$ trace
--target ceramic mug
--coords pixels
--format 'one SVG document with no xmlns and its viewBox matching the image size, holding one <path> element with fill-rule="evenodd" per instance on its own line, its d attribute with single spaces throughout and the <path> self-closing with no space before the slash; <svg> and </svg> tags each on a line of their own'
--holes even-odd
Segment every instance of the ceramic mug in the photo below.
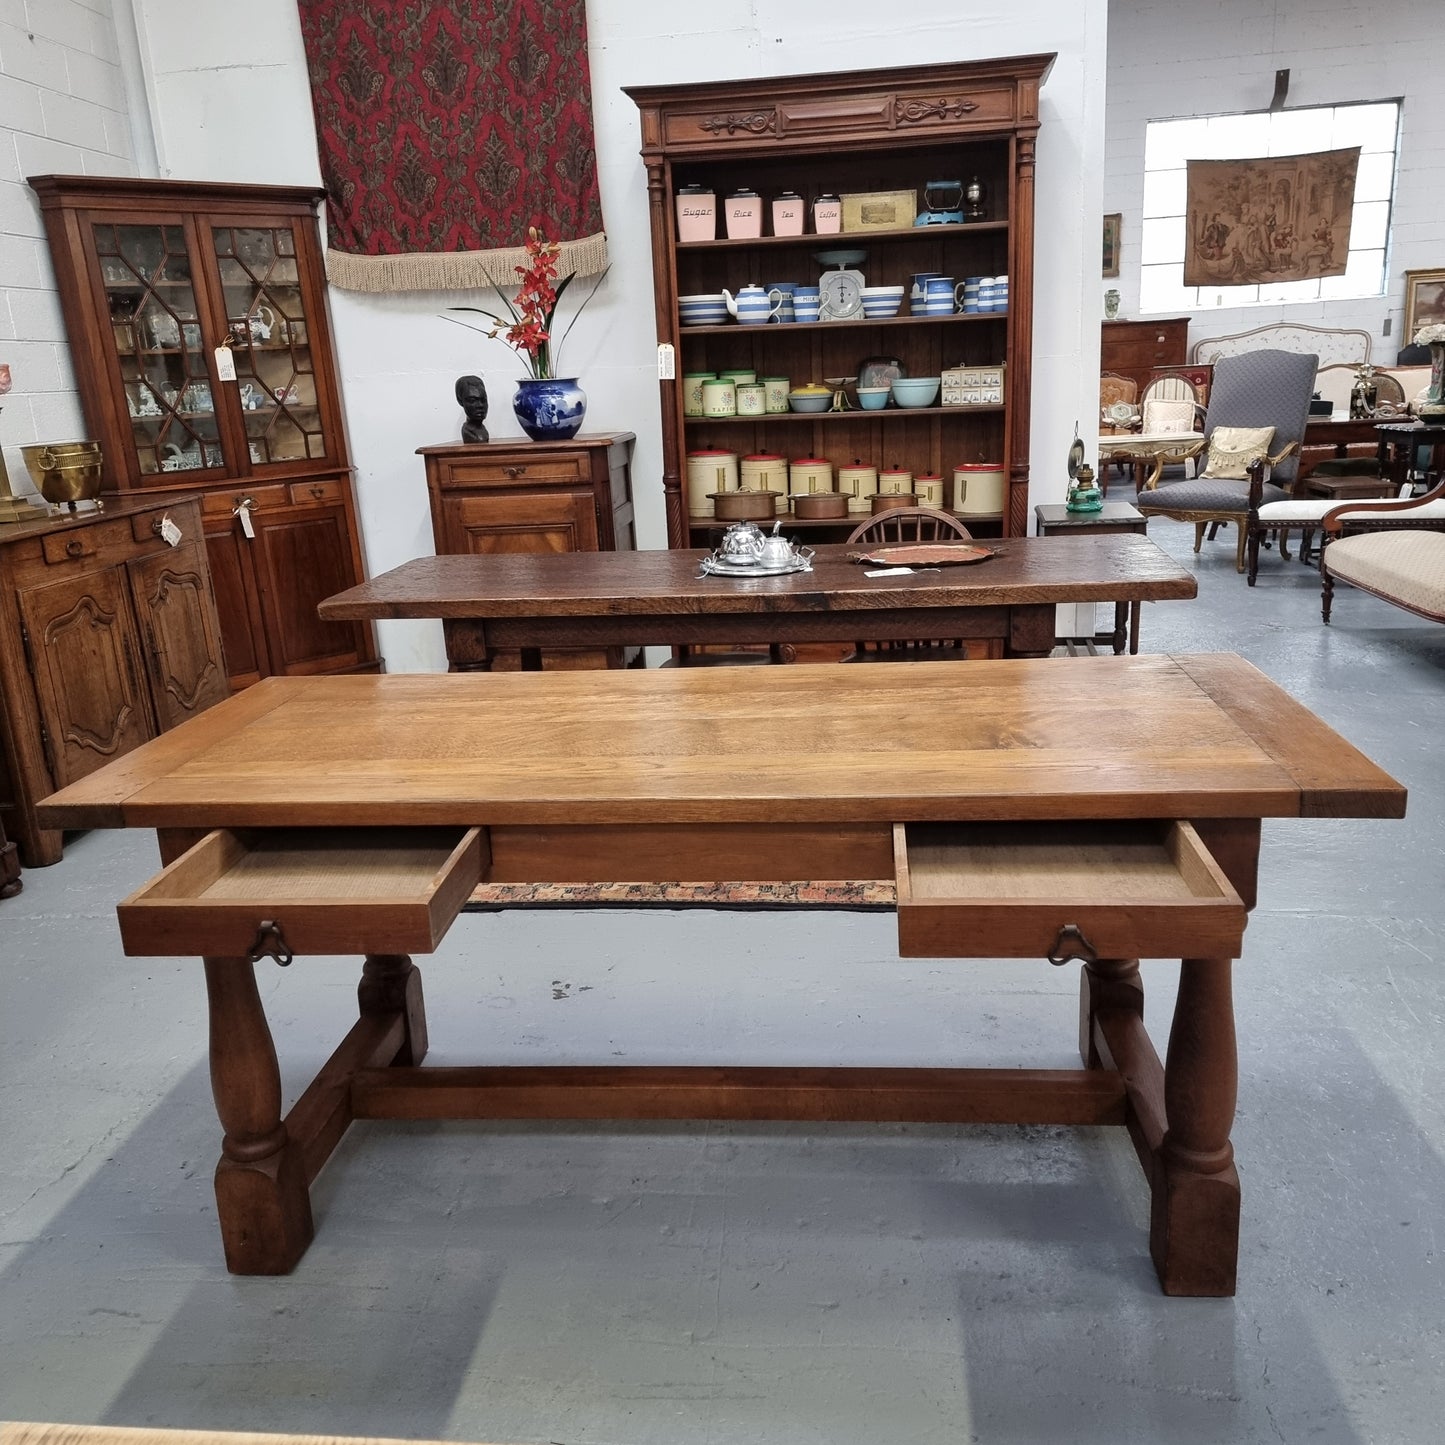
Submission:
<svg viewBox="0 0 1445 1445">
<path fill-rule="evenodd" d="M 952 277 L 936 276 L 928 279 L 925 284 L 924 297 L 924 314 L 953 314 L 955 307 L 955 283 Z"/>
<path fill-rule="evenodd" d="M 915 311 L 921 310 L 924 303 L 927 281 L 940 277 L 941 273 L 924 272 L 926 273 L 913 273 L 910 278 L 909 293 L 910 308 Z"/>
<path fill-rule="evenodd" d="M 800 323 L 815 322 L 819 319 L 820 300 L 820 288 L 816 286 L 797 286 L 793 293 L 793 307 L 796 321 Z"/>
</svg>

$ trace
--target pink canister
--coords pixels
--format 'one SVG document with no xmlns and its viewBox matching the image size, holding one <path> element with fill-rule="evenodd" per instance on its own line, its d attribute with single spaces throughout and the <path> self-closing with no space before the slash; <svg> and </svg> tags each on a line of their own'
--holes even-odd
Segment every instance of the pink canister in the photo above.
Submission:
<svg viewBox="0 0 1445 1445">
<path fill-rule="evenodd" d="M 676 194 L 676 207 L 678 236 L 679 242 L 710 241 L 716 238 L 716 197 L 714 192 L 700 185 L 683 186 Z"/>
<path fill-rule="evenodd" d="M 760 195 L 754 190 L 740 189 L 727 197 L 725 203 L 725 217 L 728 239 L 747 239 L 761 237 L 763 204 Z"/>
</svg>

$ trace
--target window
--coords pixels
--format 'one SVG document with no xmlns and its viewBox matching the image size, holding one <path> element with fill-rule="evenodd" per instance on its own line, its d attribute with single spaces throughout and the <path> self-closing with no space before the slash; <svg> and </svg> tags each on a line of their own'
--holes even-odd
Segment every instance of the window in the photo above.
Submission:
<svg viewBox="0 0 1445 1445">
<path fill-rule="evenodd" d="M 1147 124 L 1141 243 L 1140 310 L 1146 313 L 1176 312 L 1254 304 L 1324 300 L 1383 295 L 1400 107 L 1397 101 L 1154 121 Z M 1360 149 L 1347 267 L 1344 275 L 1311 280 L 1241 286 L 1185 287 L 1182 282 L 1186 232 L 1186 162 L 1191 159 L 1226 159 L 1292 155 L 1357 145 Z"/>
</svg>

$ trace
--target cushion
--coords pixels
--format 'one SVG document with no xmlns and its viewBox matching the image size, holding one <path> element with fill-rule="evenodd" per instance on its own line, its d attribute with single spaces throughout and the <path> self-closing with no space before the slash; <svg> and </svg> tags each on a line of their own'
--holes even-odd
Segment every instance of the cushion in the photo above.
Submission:
<svg viewBox="0 0 1445 1445">
<path fill-rule="evenodd" d="M 1249 465 L 1261 456 L 1267 455 L 1275 427 L 1236 427 L 1216 426 L 1209 436 L 1208 457 L 1202 476 L 1223 479 L 1247 479 Z"/>
<path fill-rule="evenodd" d="M 1272 525 L 1298 524 L 1306 522 L 1318 522 L 1326 513 L 1341 504 L 1333 500 L 1322 498 L 1280 500 L 1261 506 L 1258 513 L 1261 523 Z M 1354 511 L 1341 514 L 1345 521 L 1406 522 L 1407 518 L 1445 519 L 1445 498 L 1414 508 L 1407 514 Z"/>
<path fill-rule="evenodd" d="M 1330 544 L 1323 553 L 1323 566 L 1335 577 L 1358 585 L 1406 607 L 1432 617 L 1445 619 L 1445 532 L 1400 530 L 1345 537 Z"/>
<path fill-rule="evenodd" d="M 1242 515 L 1248 512 L 1249 487 L 1247 483 L 1224 479 L 1201 477 L 1166 484 L 1140 493 L 1134 504 L 1143 511 L 1184 512 L 1194 511 L 1238 513 Z M 1283 502 L 1289 497 L 1285 490 L 1271 483 L 1264 483 L 1262 503 Z"/>
<path fill-rule="evenodd" d="M 1197 410 L 1195 403 L 1189 400 L 1172 400 L 1152 399 L 1144 401 L 1142 411 L 1142 431 L 1148 435 L 1197 432 L 1196 418 Z"/>
</svg>

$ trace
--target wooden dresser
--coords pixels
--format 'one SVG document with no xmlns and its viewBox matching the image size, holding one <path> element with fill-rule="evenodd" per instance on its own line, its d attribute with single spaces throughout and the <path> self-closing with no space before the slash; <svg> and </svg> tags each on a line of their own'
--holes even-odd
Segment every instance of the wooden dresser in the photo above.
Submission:
<svg viewBox="0 0 1445 1445">
<path fill-rule="evenodd" d="M 425 463 L 435 547 L 438 554 L 550 553 L 634 550 L 635 540 L 631 471 L 634 433 L 583 434 L 565 442 L 500 441 L 485 443 L 458 443 L 419 448 Z M 622 666 L 627 659 L 620 648 L 601 650 L 548 652 L 543 660 L 546 667 Z M 499 659 L 498 666 L 508 666 L 510 659 Z"/>
<path fill-rule="evenodd" d="M 52 864 L 61 857 L 61 833 L 38 827 L 34 808 L 43 798 L 230 695 L 198 497 L 191 495 L 108 496 L 105 509 L 52 520 L 38 510 L 36 520 L 0 526 L 0 814 L 27 867 Z M 174 548 L 159 533 L 166 516 L 181 530 Z"/>
<path fill-rule="evenodd" d="M 1150 379 L 1152 368 L 1182 366 L 1187 360 L 1189 317 L 1161 320 L 1118 320 L 1102 322 L 1101 371 L 1122 375 L 1135 380 L 1141 394 Z"/>
</svg>

